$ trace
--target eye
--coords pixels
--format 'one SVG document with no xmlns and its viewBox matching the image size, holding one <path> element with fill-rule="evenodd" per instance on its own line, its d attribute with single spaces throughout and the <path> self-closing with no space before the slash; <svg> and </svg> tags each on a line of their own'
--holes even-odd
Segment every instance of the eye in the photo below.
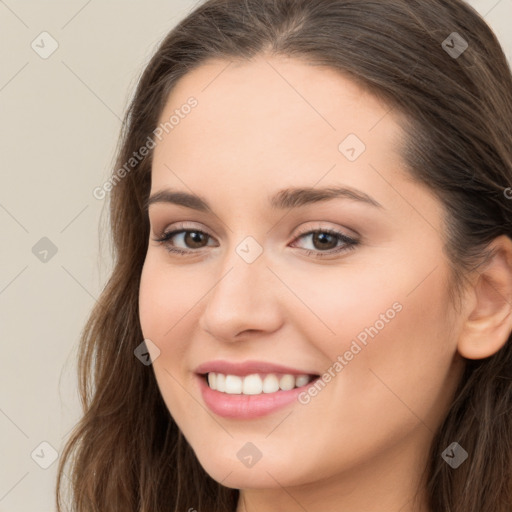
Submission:
<svg viewBox="0 0 512 512">
<path fill-rule="evenodd" d="M 312 255 L 319 258 L 330 256 L 350 250 L 353 250 L 358 243 L 360 242 L 339 231 L 328 228 L 322 228 L 320 229 L 307 231 L 299 235 L 296 239 L 297 240 L 303 239 L 311 236 L 311 242 L 314 250 L 305 249 L 306 255 Z M 341 247 L 337 244 L 341 242 Z"/>
<path fill-rule="evenodd" d="M 163 233 L 160 237 L 153 240 L 164 245 L 169 252 L 183 255 L 191 253 L 206 246 L 204 242 L 211 238 L 209 234 L 199 229 L 182 229 L 186 226 L 182 225 L 171 231 Z M 185 244 L 185 249 L 189 249 L 187 250 L 181 249 L 175 246 L 175 241 L 172 239 Z"/>
</svg>

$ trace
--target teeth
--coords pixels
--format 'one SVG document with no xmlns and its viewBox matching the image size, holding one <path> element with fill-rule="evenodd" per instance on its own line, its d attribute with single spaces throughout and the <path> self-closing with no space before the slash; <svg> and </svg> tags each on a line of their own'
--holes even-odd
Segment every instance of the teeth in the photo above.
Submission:
<svg viewBox="0 0 512 512">
<path fill-rule="evenodd" d="M 295 377 L 289 374 L 284 374 L 281 378 L 279 382 L 279 386 L 281 390 L 290 390 L 294 388 L 295 386 Z"/>
<path fill-rule="evenodd" d="M 243 382 L 241 377 L 233 375 L 226 375 L 225 380 L 225 392 L 229 394 L 242 394 L 242 388 Z"/>
<path fill-rule="evenodd" d="M 279 381 L 276 375 L 274 374 L 269 374 L 265 376 L 265 377 L 262 384 L 262 388 L 263 392 L 268 393 L 270 393 L 275 392 L 279 390 Z"/>
<path fill-rule="evenodd" d="M 311 379 L 310 378 L 308 375 L 299 375 L 295 380 L 295 385 L 299 388 L 308 384 Z"/>
<path fill-rule="evenodd" d="M 216 374 L 215 381 L 215 386 L 218 391 L 224 392 L 226 391 L 225 382 L 225 375 L 223 374 Z M 211 383 L 210 386 L 212 389 L 216 389 L 215 388 L 211 386 Z"/>
<path fill-rule="evenodd" d="M 259 374 L 251 374 L 244 377 L 210 372 L 207 376 L 209 386 L 211 389 L 229 394 L 235 394 L 256 395 L 264 393 L 273 393 L 280 390 L 285 391 L 290 390 L 296 387 L 301 387 L 307 384 L 315 378 L 308 375 L 301 375 L 297 376 L 289 374 L 267 374 L 263 376 Z"/>
<path fill-rule="evenodd" d="M 303 375 L 297 377 L 295 383 L 296 386 L 299 387 L 306 385 L 310 380 L 309 376 Z"/>
<path fill-rule="evenodd" d="M 242 393 L 248 395 L 252 395 L 261 394 L 263 390 L 263 383 L 261 379 L 258 374 L 252 374 L 254 375 L 249 375 L 244 378 L 243 379 Z"/>
</svg>

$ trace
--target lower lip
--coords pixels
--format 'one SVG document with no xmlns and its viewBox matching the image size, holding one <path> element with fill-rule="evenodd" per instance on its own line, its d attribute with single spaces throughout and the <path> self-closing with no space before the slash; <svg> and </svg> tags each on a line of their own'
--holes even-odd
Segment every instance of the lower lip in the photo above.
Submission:
<svg viewBox="0 0 512 512">
<path fill-rule="evenodd" d="M 223 417 L 243 419 L 251 419 L 263 416 L 274 412 L 297 400 L 298 395 L 313 384 L 315 380 L 303 386 L 285 391 L 279 391 L 272 393 L 264 393 L 257 395 L 231 394 L 217 391 L 210 388 L 206 382 L 204 376 L 198 375 L 200 389 L 204 401 L 210 410 L 214 413 Z"/>
</svg>

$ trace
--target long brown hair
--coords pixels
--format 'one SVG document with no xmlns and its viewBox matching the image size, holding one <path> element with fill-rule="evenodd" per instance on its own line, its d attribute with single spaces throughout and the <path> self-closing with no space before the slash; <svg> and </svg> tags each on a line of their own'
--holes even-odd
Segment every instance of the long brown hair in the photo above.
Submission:
<svg viewBox="0 0 512 512">
<path fill-rule="evenodd" d="M 81 334 L 79 358 L 79 388 L 84 413 L 65 446 L 59 463 L 56 495 L 58 512 L 62 511 L 63 476 L 69 477 L 71 510 L 78 512 L 161 512 L 180 511 L 221 512 L 235 511 L 240 491 L 224 487 L 206 474 L 165 406 L 150 366 L 143 365 L 134 355 L 134 350 L 143 340 L 138 313 L 139 282 L 149 239 L 149 222 L 144 207 L 150 188 L 152 152 L 127 171 L 126 164 L 154 131 L 167 98 L 177 80 L 209 58 L 246 61 L 259 54 L 273 54 L 297 58 L 336 69 L 383 100 L 404 117 L 408 130 L 402 153 L 412 178 L 430 187 L 442 201 L 446 214 L 445 246 L 453 270 L 455 299 L 467 272 L 475 269 L 485 256 L 488 243 L 501 234 L 512 236 L 512 203 L 503 193 L 512 183 L 512 79 L 507 60 L 493 32 L 473 8 L 458 0 L 209 0 L 199 5 L 166 36 L 143 72 L 124 120 L 109 198 L 110 223 L 115 267 Z M 484 360 L 468 360 L 452 405 L 436 434 L 426 466 L 430 509 L 434 512 L 511 512 L 512 503 L 512 344 L 510 337 L 503 349 Z M 441 457 L 441 452 L 456 440 L 469 453 L 470 461 L 453 470 Z"/>
</svg>

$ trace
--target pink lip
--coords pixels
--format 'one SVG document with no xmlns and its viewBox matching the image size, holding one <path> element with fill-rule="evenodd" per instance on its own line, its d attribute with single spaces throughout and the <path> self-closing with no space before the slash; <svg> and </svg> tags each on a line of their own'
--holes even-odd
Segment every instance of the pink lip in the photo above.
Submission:
<svg viewBox="0 0 512 512">
<path fill-rule="evenodd" d="M 206 373 L 213 372 L 241 376 L 258 373 L 263 374 L 273 373 L 278 374 L 305 375 L 315 376 L 319 374 L 305 370 L 301 370 L 263 361 L 247 361 L 240 363 L 236 363 L 223 360 L 216 360 L 201 364 L 195 369 L 200 390 L 204 401 L 211 411 L 220 416 L 231 418 L 246 419 L 253 419 L 273 412 L 297 400 L 297 396 L 313 383 L 286 391 L 279 390 L 273 393 L 263 393 L 259 395 L 229 394 L 210 389 L 204 376 Z"/>
<path fill-rule="evenodd" d="M 194 370 L 198 374 L 205 374 L 211 372 L 216 372 L 226 374 L 241 376 L 257 373 L 275 373 L 297 375 L 319 375 L 316 373 L 305 370 L 300 370 L 267 362 L 259 361 L 248 361 L 241 363 L 236 363 L 223 360 L 216 360 L 201 364 Z"/>
<path fill-rule="evenodd" d="M 272 393 L 263 393 L 259 395 L 228 394 L 211 389 L 202 375 L 197 375 L 198 383 L 203 399 L 208 408 L 214 413 L 220 416 L 228 418 L 247 419 L 254 419 L 274 412 L 296 401 L 299 394 L 304 391 L 315 382 L 313 381 L 304 386 L 295 388 L 287 391 L 279 391 Z"/>
</svg>

